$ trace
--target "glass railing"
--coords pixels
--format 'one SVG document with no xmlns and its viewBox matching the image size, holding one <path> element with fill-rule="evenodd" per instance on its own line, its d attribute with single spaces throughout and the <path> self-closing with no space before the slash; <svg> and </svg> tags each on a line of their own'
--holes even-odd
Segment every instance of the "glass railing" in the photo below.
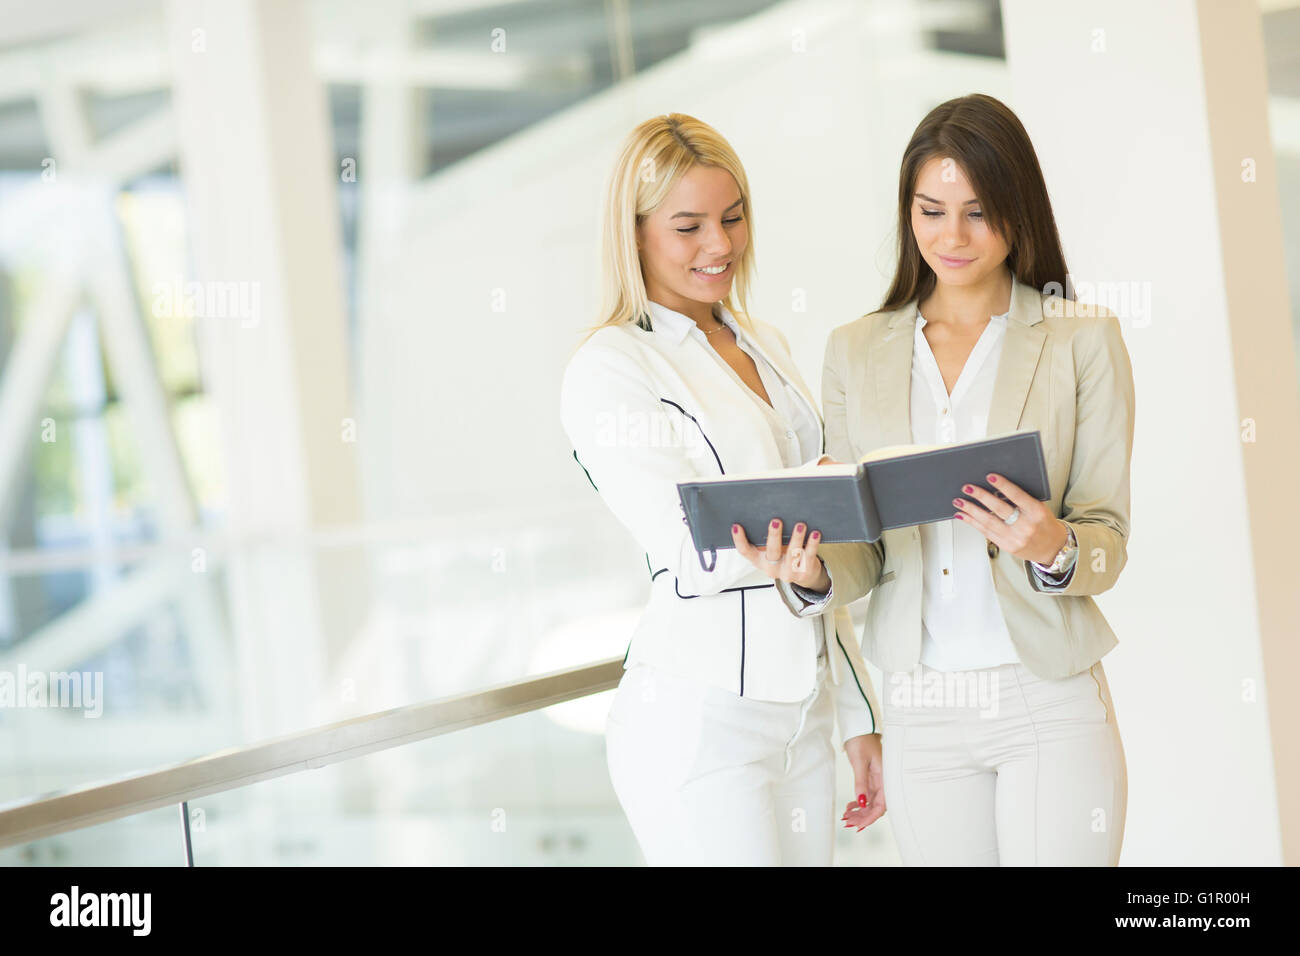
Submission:
<svg viewBox="0 0 1300 956">
<path fill-rule="evenodd" d="M 421 701 L 438 700 L 623 654 L 650 585 L 643 558 L 595 499 L 588 508 L 547 510 L 545 517 L 466 512 L 453 518 L 328 529 L 301 536 L 232 537 L 213 532 L 102 553 L 35 550 L 0 554 L 0 570 L 20 593 L 49 593 L 52 580 L 84 581 L 67 610 L 51 604 L 45 618 L 34 618 L 21 639 L 0 651 L 0 803 L 82 785 Z"/>
<path fill-rule="evenodd" d="M 603 739 L 584 728 L 609 705 L 600 696 L 618 684 L 623 659 L 613 659 L 465 694 L 361 716 L 244 747 L 225 750 L 149 772 L 0 805 L 0 863 L 109 863 L 200 863 L 435 862 L 481 862 L 546 862 L 551 847 L 634 847 L 604 773 Z M 584 829 L 578 837 L 564 827 L 576 814 L 599 817 L 618 835 L 612 843 Z"/>
<path fill-rule="evenodd" d="M 621 657 L 465 694 L 362 716 L 249 746 L 225 750 L 163 768 L 0 805 L 0 865 L 633 865 L 644 861 L 608 780 L 601 727 L 622 668 Z M 886 865 L 898 863 L 887 816 L 865 832 L 838 831 L 836 865 Z M 850 792 L 847 763 L 840 755 L 837 794 Z"/>
</svg>

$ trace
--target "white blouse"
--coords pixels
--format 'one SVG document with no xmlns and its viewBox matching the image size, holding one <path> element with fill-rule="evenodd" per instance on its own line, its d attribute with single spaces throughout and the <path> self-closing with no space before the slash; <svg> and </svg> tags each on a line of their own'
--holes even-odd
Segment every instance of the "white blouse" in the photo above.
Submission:
<svg viewBox="0 0 1300 956">
<path fill-rule="evenodd" d="M 994 586 L 985 537 L 979 529 L 956 519 L 919 525 L 923 577 L 921 662 L 937 670 L 950 671 L 991 667 L 1019 660 L 1009 635 Z M 910 393 L 912 442 L 919 444 L 946 444 L 984 438 L 1009 314 L 992 316 L 967 359 L 950 396 L 923 330 L 928 321 L 917 311 Z"/>
</svg>

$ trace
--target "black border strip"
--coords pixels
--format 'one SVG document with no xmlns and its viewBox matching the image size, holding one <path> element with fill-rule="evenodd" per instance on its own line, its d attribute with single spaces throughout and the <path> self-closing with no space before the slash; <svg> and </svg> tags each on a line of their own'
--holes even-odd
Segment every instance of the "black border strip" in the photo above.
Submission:
<svg viewBox="0 0 1300 956">
<path fill-rule="evenodd" d="M 769 585 L 753 586 L 747 586 L 724 589 L 716 593 L 720 594 L 742 592 L 749 590 L 756 590 L 776 587 L 774 583 Z M 715 596 L 713 595 L 682 595 L 677 585 L 680 581 L 674 576 L 674 585 L 677 596 L 682 599 L 694 599 L 705 596 Z"/>
<path fill-rule="evenodd" d="M 598 488 L 592 479 L 589 472 L 579 459 L 575 448 L 573 451 L 573 457 L 582 469 L 592 487 L 599 493 L 599 489 Z"/>
<path fill-rule="evenodd" d="M 869 699 L 862 687 L 861 683 L 838 633 L 838 629 L 835 630 L 836 641 L 845 657 L 846 664 L 854 678 L 855 683 L 867 706 L 872 719 L 873 727 L 873 733 L 880 732 L 874 712 Z"/>
<path fill-rule="evenodd" d="M 739 696 L 743 697 L 744 693 L 745 662 L 746 650 L 746 630 L 745 597 L 742 589 L 740 597 L 741 621 L 741 644 L 740 667 L 740 681 Z"/>
<path fill-rule="evenodd" d="M 694 423 L 714 455 L 721 474 L 726 474 L 717 451 L 713 444 L 704 431 L 695 417 L 686 411 L 683 407 L 672 401 L 660 396 L 660 402 L 670 405 L 675 408 Z"/>
</svg>

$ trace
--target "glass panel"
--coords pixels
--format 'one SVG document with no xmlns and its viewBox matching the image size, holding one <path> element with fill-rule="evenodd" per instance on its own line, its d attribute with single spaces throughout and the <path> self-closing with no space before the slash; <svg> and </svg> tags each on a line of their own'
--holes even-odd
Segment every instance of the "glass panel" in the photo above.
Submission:
<svg viewBox="0 0 1300 956">
<path fill-rule="evenodd" d="M 23 845 L 0 848 L 0 866 L 179 866 L 185 863 L 179 807 L 165 807 L 99 825 L 61 834 Z"/>
<path fill-rule="evenodd" d="M 67 585 L 80 595 L 89 581 L 94 589 L 65 614 L 0 655 L 0 753 L 7 755 L 0 768 L 0 802 L 81 786 L 139 770 L 154 769 L 229 746 L 236 726 L 227 634 L 211 626 L 219 617 L 210 610 L 225 581 L 220 570 L 206 576 L 171 570 L 154 562 L 41 574 L 32 583 L 41 586 Z M 56 595 L 50 603 L 65 603 Z"/>
<path fill-rule="evenodd" d="M 476 520 L 487 533 L 474 545 L 457 527 L 426 537 L 415 527 L 367 545 L 344 540 L 250 545 L 228 550 L 218 537 L 152 550 L 148 560 L 42 573 L 21 579 L 47 592 L 48 608 L 62 610 L 0 655 L 0 751 L 13 755 L 0 766 L 0 801 L 90 783 L 108 776 L 166 765 L 227 747 L 244 745 L 354 717 L 623 655 L 649 579 L 595 567 L 599 556 L 627 546 L 618 540 L 563 569 L 544 557 L 557 536 L 542 524 L 512 528 L 486 514 Z"/>
<path fill-rule="evenodd" d="M 603 723 L 613 691 L 532 713 L 192 801 L 189 806 L 194 865 L 639 865 L 645 862 L 608 782 L 603 745 Z M 129 866 L 171 866 L 184 864 L 178 807 L 169 807 L 0 851 L 0 865 Z M 899 863 L 887 815 L 864 832 L 836 829 L 836 866 L 891 866 Z M 837 794 L 850 793 L 852 776 L 841 754 Z"/>
<path fill-rule="evenodd" d="M 645 863 L 610 785 L 604 753 L 603 726 L 613 691 L 347 762 L 201 799 L 192 808 L 196 865 L 629 865 Z M 836 865 L 897 865 L 898 859 L 886 818 L 864 832 L 837 830 Z M 848 793 L 852 783 L 847 762 L 841 757 L 839 792 Z"/>
<path fill-rule="evenodd" d="M 607 693 L 284 778 L 201 799 L 192 806 L 196 865 L 626 865 L 640 860 L 634 839 L 614 796 L 604 764 L 603 722 L 613 692 Z"/>
</svg>

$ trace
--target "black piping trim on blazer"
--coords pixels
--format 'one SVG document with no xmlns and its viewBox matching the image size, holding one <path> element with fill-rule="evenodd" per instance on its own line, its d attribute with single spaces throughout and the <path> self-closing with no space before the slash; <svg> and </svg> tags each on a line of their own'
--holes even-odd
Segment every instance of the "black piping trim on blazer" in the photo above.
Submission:
<svg viewBox="0 0 1300 956">
<path fill-rule="evenodd" d="M 689 413 L 680 405 L 661 396 L 660 401 L 675 408 L 694 423 L 712 452 L 718 465 L 720 473 L 725 475 L 725 471 L 715 447 L 695 417 Z M 709 549 L 710 559 L 706 565 L 703 553 L 697 551 L 697 556 L 703 570 L 707 573 L 712 573 L 716 566 L 716 550 Z"/>
<path fill-rule="evenodd" d="M 774 584 L 724 589 L 718 593 L 740 592 L 741 614 L 741 655 L 740 678 L 740 697 L 744 692 L 744 672 L 746 644 L 744 591 L 771 588 L 775 588 Z M 677 409 L 694 423 L 715 457 L 721 475 L 726 473 L 717 450 L 696 418 L 675 402 L 661 397 L 660 401 Z M 703 554 L 697 553 L 701 566 L 705 572 L 712 572 L 716 566 L 716 550 L 710 550 L 711 559 L 709 564 L 705 564 Z M 680 599 L 693 599 L 702 595 L 682 595 L 678 586 L 679 581 L 674 577 L 674 591 Z"/>
<path fill-rule="evenodd" d="M 744 594 L 742 589 L 740 604 L 741 612 L 741 646 L 740 669 L 740 680 L 739 695 L 743 697 L 744 693 L 745 660 L 746 642 L 746 628 L 745 605 Z"/>
<path fill-rule="evenodd" d="M 870 701 L 864 691 L 850 659 L 837 631 L 836 634 L 836 641 L 845 657 L 846 662 L 853 676 L 860 693 L 867 705 L 872 719 L 873 733 L 878 732 L 874 710 L 871 708 Z"/>
<path fill-rule="evenodd" d="M 717 593 L 721 594 L 771 588 L 775 587 L 774 583 L 769 585 L 751 586 L 747 586 L 723 589 Z M 678 597 L 682 599 L 696 599 L 705 595 L 682 595 L 677 587 L 677 580 L 675 577 L 674 581 L 675 591 Z"/>
<path fill-rule="evenodd" d="M 573 452 L 574 459 L 582 469 L 593 489 L 599 493 L 599 490 L 592 479 L 589 472 L 581 462 L 577 455 L 576 448 Z"/>
<path fill-rule="evenodd" d="M 726 474 L 716 449 L 700 425 L 697 419 L 678 404 L 661 396 L 660 401 L 675 408 L 692 421 L 695 425 L 713 453 L 717 462 L 719 468 L 720 474 Z"/>
</svg>

